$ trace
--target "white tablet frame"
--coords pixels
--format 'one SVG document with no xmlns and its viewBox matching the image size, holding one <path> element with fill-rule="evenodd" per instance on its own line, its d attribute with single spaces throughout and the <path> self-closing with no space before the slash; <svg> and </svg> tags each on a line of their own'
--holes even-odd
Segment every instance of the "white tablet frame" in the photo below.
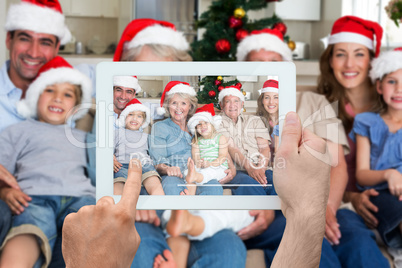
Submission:
<svg viewBox="0 0 402 268">
<path fill-rule="evenodd" d="M 278 76 L 279 86 L 279 113 L 280 135 L 282 130 L 283 120 L 287 112 L 296 110 L 296 69 L 294 63 L 290 62 L 102 62 L 97 65 L 96 72 L 96 154 L 96 196 L 97 200 L 104 196 L 112 196 L 116 203 L 120 200 L 120 196 L 113 195 L 113 157 L 113 133 L 114 129 L 113 108 L 113 77 L 117 75 L 160 76 L 262 76 Z M 148 196 L 140 195 L 137 205 L 137 209 L 280 209 L 280 201 L 278 196 L 240 196 L 230 195 L 216 196 L 212 195 L 206 196 Z M 100 131 L 102 129 L 108 131 Z"/>
</svg>

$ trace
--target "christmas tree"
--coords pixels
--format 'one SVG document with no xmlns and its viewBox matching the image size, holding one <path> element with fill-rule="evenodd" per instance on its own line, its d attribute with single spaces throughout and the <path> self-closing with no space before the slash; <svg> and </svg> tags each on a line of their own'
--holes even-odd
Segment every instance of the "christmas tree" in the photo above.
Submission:
<svg viewBox="0 0 402 268">
<path fill-rule="evenodd" d="M 267 7 L 269 1 L 265 0 L 220 0 L 212 2 L 207 11 L 202 14 L 200 18 L 196 23 L 196 28 L 205 28 L 206 30 L 201 40 L 191 43 L 192 51 L 192 56 L 195 61 L 235 61 L 236 48 L 238 43 L 253 30 L 260 30 L 266 28 L 275 28 L 283 33 L 285 42 L 287 42 L 291 48 L 294 46 L 294 41 L 289 41 L 289 37 L 285 35 L 286 31 L 286 27 L 282 20 L 274 14 L 272 17 L 255 20 L 250 20 L 247 15 L 247 11 L 252 10 L 258 10 Z"/>
<path fill-rule="evenodd" d="M 225 82 L 222 76 L 215 77 L 217 76 L 207 76 L 202 78 L 200 82 L 200 87 L 202 87 L 202 91 L 197 92 L 197 99 L 200 104 L 204 104 L 213 103 L 216 108 L 220 109 L 218 101 L 218 96 L 220 91 L 226 87 L 232 86 L 238 88 L 243 92 L 241 89 L 242 85 L 237 79 L 231 80 Z"/>
</svg>

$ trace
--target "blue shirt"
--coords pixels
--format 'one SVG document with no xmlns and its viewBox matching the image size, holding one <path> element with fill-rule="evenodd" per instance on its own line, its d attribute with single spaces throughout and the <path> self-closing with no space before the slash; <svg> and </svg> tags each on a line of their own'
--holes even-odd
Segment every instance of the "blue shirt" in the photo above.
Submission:
<svg viewBox="0 0 402 268">
<path fill-rule="evenodd" d="M 354 122 L 353 128 L 349 135 L 352 140 L 356 143 L 356 134 L 366 137 L 370 140 L 370 169 L 375 170 L 396 169 L 402 173 L 402 129 L 400 129 L 395 133 L 390 132 L 388 127 L 380 115 L 376 113 L 367 112 L 356 115 Z M 372 188 L 379 189 L 387 189 L 389 185 L 385 182 L 372 187 L 361 187 L 364 189 Z"/>
<path fill-rule="evenodd" d="M 165 120 L 155 123 L 152 128 L 151 133 L 148 140 L 149 144 L 149 153 L 155 165 L 161 164 L 165 164 L 169 166 L 178 166 L 181 170 L 182 174 L 187 168 L 187 161 L 190 156 L 191 158 L 191 135 L 183 130 L 169 118 L 165 119 Z"/>
<path fill-rule="evenodd" d="M 10 61 L 6 61 L 2 67 L 0 71 L 0 133 L 9 126 L 22 121 L 26 119 L 22 117 L 17 113 L 16 107 L 16 103 L 20 101 L 23 91 L 15 86 L 10 79 L 8 74 L 8 70 L 10 65 Z"/>
</svg>

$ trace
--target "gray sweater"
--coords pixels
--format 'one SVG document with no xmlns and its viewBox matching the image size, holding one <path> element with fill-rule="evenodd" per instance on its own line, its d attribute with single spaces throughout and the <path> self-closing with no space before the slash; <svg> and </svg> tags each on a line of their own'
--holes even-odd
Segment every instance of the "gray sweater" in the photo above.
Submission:
<svg viewBox="0 0 402 268">
<path fill-rule="evenodd" d="M 114 152 L 115 156 L 120 163 L 124 164 L 128 164 L 131 158 L 136 158 L 140 160 L 143 165 L 146 163 L 151 164 L 153 163 L 148 153 L 148 134 L 140 131 L 136 131 L 123 128 L 118 128 L 115 130 L 114 143 Z"/>
<path fill-rule="evenodd" d="M 53 125 L 30 119 L 13 125 L 0 133 L 0 164 L 4 166 L 8 171 L 16 177 L 17 181 L 23 192 L 29 195 L 81 196 L 86 195 L 95 196 L 95 188 L 91 185 L 90 180 L 85 174 L 86 160 L 85 137 L 86 133 L 80 130 L 70 128 L 66 125 Z"/>
</svg>

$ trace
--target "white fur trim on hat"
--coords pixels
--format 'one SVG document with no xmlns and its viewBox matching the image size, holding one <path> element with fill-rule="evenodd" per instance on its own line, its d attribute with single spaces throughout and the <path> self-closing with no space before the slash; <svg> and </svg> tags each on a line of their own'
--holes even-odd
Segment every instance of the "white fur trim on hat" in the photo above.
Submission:
<svg viewBox="0 0 402 268">
<path fill-rule="evenodd" d="M 388 51 L 380 54 L 380 56 L 374 59 L 371 64 L 372 68 L 370 72 L 370 76 L 373 83 L 378 79 L 383 79 L 383 77 L 387 74 L 397 71 L 397 70 L 402 69 L 402 51 Z"/>
<path fill-rule="evenodd" d="M 177 84 L 169 90 L 166 94 L 167 95 L 171 95 L 177 93 L 182 93 L 187 94 L 191 96 L 196 96 L 196 92 L 195 92 L 194 88 L 188 85 L 182 84 Z"/>
<path fill-rule="evenodd" d="M 258 51 L 261 49 L 268 51 L 272 51 L 277 53 L 281 55 L 284 61 L 292 61 L 292 53 L 288 46 L 278 37 L 271 34 L 265 33 L 256 34 L 245 37 L 238 45 L 237 48 L 236 57 L 237 61 L 245 61 L 247 56 L 250 52 L 254 50 Z"/>
<path fill-rule="evenodd" d="M 140 46 L 148 44 L 157 44 L 171 46 L 178 50 L 182 50 L 186 51 L 189 50 L 189 44 L 185 38 L 183 33 L 176 31 L 169 27 L 165 27 L 157 24 L 146 28 L 138 33 L 131 41 L 127 43 L 127 49 L 129 49 Z"/>
<path fill-rule="evenodd" d="M 215 130 L 218 130 L 222 121 L 222 117 L 217 115 L 213 116 L 208 112 L 200 112 L 195 114 L 189 119 L 189 120 L 187 125 L 190 132 L 194 135 L 196 126 L 198 125 L 200 121 L 203 121 L 211 123 L 214 126 Z"/>
<path fill-rule="evenodd" d="M 150 114 L 150 109 L 144 105 L 142 104 L 136 103 L 128 106 L 122 111 L 118 119 L 117 120 L 116 125 L 120 128 L 125 128 L 125 123 L 126 117 L 130 112 L 137 111 L 145 112 L 146 116 L 146 117 L 142 126 L 140 127 L 143 129 L 147 127 L 150 123 L 151 119 Z"/>
<path fill-rule="evenodd" d="M 120 86 L 129 88 L 133 88 L 137 94 L 138 93 L 142 91 L 142 90 L 138 82 L 138 79 L 132 76 L 114 76 L 113 80 L 114 82 L 113 86 Z"/>
<path fill-rule="evenodd" d="M 76 120 L 84 116 L 88 112 L 89 104 L 91 104 L 92 83 L 90 79 L 82 73 L 75 69 L 66 67 L 59 68 L 54 68 L 42 73 L 32 82 L 27 91 L 25 99 L 22 100 L 17 103 L 17 112 L 22 116 L 26 118 L 37 118 L 37 105 L 39 97 L 47 86 L 66 82 L 72 84 L 81 86 L 82 96 L 81 102 L 77 108 L 77 112 L 66 120 L 72 119 Z"/>
<path fill-rule="evenodd" d="M 224 97 L 229 96 L 235 96 L 239 98 L 240 98 L 240 100 L 244 102 L 245 101 L 245 97 L 241 91 L 237 88 L 233 87 L 227 87 L 229 88 L 224 88 L 219 94 L 219 103 L 221 103 L 224 98 Z"/>
<path fill-rule="evenodd" d="M 258 90 L 259 94 L 266 93 L 279 93 L 279 92 L 278 88 L 272 87 L 266 87 Z"/>
<path fill-rule="evenodd" d="M 55 35 L 59 38 L 61 44 L 65 44 L 69 42 L 71 38 L 71 34 L 69 30 L 65 24 L 65 19 L 64 15 L 53 9 L 32 4 L 28 3 L 21 2 L 20 4 L 11 5 L 8 11 L 5 26 L 5 31 L 23 30 L 27 30 L 32 31 L 38 33 L 43 33 Z"/>
<path fill-rule="evenodd" d="M 369 49 L 372 50 L 374 49 L 373 40 L 363 35 L 355 33 L 347 32 L 342 32 L 335 34 L 331 35 L 328 39 L 328 44 L 344 43 L 344 42 L 361 44 L 365 46 Z"/>
</svg>

